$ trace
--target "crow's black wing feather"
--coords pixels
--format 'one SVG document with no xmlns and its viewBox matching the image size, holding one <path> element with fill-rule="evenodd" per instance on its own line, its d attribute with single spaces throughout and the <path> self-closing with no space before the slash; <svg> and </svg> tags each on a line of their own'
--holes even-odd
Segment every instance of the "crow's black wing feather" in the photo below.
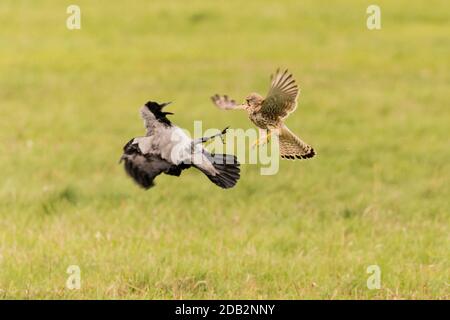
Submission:
<svg viewBox="0 0 450 320">
<path fill-rule="evenodd" d="M 168 171 L 173 165 L 164 160 L 160 157 L 156 155 L 147 155 L 145 156 L 141 154 L 135 153 L 133 154 L 127 154 L 123 156 L 125 170 L 129 176 L 133 178 L 137 184 L 146 189 L 148 189 L 154 186 L 154 181 L 155 177 L 164 172 Z"/>
</svg>

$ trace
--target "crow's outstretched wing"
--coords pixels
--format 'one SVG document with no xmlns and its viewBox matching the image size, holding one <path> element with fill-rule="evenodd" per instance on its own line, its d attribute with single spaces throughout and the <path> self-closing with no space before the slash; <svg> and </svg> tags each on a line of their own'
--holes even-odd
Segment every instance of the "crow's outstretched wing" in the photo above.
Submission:
<svg viewBox="0 0 450 320">
<path fill-rule="evenodd" d="M 176 167 L 156 155 L 144 155 L 136 153 L 132 154 L 125 154 L 122 158 L 124 162 L 124 166 L 125 170 L 130 177 L 132 177 L 137 184 L 146 189 L 148 189 L 154 186 L 154 178 L 160 174 L 164 172 L 173 172 L 172 167 Z"/>
<path fill-rule="evenodd" d="M 190 167 L 190 165 L 183 164 L 176 165 L 162 158 L 159 153 L 145 153 L 141 150 L 137 138 L 129 141 L 124 147 L 124 152 L 120 160 L 124 162 L 124 168 L 128 175 L 134 179 L 137 184 L 146 189 L 148 189 L 154 186 L 154 182 L 155 177 L 162 173 L 178 176 L 180 175 L 182 170 Z"/>
</svg>

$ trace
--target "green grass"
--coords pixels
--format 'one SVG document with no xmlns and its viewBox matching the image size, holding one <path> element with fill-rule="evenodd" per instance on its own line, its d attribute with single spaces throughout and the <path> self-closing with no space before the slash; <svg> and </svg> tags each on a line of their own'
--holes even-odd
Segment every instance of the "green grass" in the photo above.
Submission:
<svg viewBox="0 0 450 320">
<path fill-rule="evenodd" d="M 382 10 L 382 30 L 367 31 L 365 10 L 371 1 L 272 1 L 121 1 L 0 1 L 0 169 L 0 298 L 120 298 L 170 299 L 186 298 L 361 299 L 380 298 L 420 299 L 431 298 L 449 299 L 450 197 L 449 103 L 450 99 L 450 15 L 447 1 L 377 1 Z M 224 92 L 240 100 L 251 91 L 267 92 L 269 74 L 279 67 L 289 67 L 303 88 L 298 110 L 288 118 L 287 125 L 317 149 L 317 158 L 299 162 L 282 161 L 278 175 L 261 177 L 258 165 L 243 165 L 240 183 L 227 192 L 213 186 L 202 174 L 191 169 L 178 178 L 159 176 L 155 188 L 146 193 L 134 185 L 117 164 L 123 144 L 130 138 L 144 133 L 137 109 L 147 100 L 172 101 L 173 121 L 192 132 L 194 120 L 203 120 L 203 128 L 252 128 L 244 112 L 222 112 L 211 105 L 209 95 Z M 75 2 L 82 8 L 82 30 L 66 30 L 66 6 Z M 82 289 L 70 291 L 65 286 L 68 265 L 81 266 Z M 381 290 L 367 290 L 367 266 L 377 264 L 382 272 Z"/>
</svg>

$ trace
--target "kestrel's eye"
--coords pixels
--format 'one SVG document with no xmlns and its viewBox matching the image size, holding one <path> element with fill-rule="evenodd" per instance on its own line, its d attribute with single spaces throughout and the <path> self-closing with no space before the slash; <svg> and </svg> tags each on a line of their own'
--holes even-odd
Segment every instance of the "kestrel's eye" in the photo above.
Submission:
<svg viewBox="0 0 450 320">
<path fill-rule="evenodd" d="M 250 99 L 246 99 L 247 104 L 250 104 Z"/>
</svg>

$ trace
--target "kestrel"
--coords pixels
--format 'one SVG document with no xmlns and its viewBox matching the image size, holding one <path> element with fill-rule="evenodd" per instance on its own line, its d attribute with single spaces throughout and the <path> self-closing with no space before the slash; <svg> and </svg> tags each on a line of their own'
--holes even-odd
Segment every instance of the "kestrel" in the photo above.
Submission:
<svg viewBox="0 0 450 320">
<path fill-rule="evenodd" d="M 205 137 L 194 140 L 188 137 L 182 129 L 172 124 L 166 116 L 173 113 L 161 111 L 168 103 L 161 104 L 150 101 L 143 106 L 140 111 L 147 131 L 146 136 L 133 138 L 124 147 L 120 162 L 124 161 L 124 167 L 127 174 L 133 178 L 137 184 L 146 189 L 152 188 L 155 177 L 162 173 L 178 177 L 184 169 L 195 167 L 205 174 L 213 183 L 222 188 L 230 188 L 234 186 L 240 177 L 240 165 L 234 155 L 220 154 L 210 154 L 201 144 L 217 136 L 225 135 L 226 129 L 220 133 L 210 137 Z"/>
<path fill-rule="evenodd" d="M 260 144 L 267 143 L 269 138 L 273 133 L 277 134 L 279 140 L 280 156 L 290 160 L 311 158 L 315 156 L 315 152 L 313 148 L 299 138 L 292 132 L 287 127 L 284 123 L 285 119 L 297 108 L 297 100 L 299 93 L 299 89 L 291 73 L 286 70 L 281 73 L 278 69 L 275 74 L 271 76 L 271 86 L 265 99 L 259 93 L 252 93 L 247 96 L 243 104 L 238 104 L 226 95 L 221 96 L 216 94 L 211 98 L 214 104 L 221 109 L 227 110 L 236 109 L 242 109 L 246 110 L 251 121 L 259 128 L 260 134 L 260 139 L 255 143 Z"/>
</svg>

